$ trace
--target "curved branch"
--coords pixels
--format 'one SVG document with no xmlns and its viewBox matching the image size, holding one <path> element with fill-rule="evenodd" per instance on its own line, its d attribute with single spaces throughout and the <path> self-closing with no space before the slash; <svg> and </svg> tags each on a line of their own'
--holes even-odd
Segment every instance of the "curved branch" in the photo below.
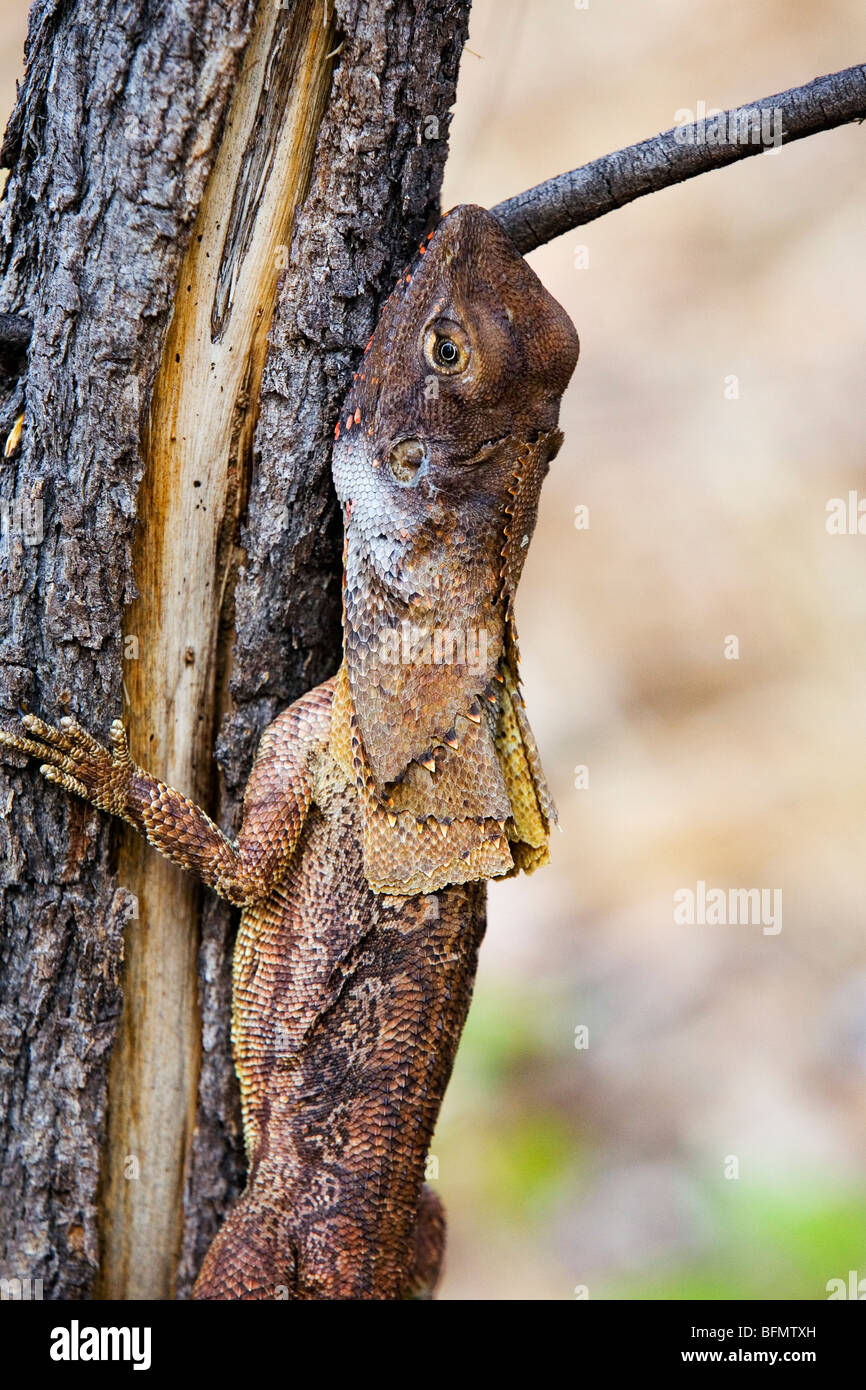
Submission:
<svg viewBox="0 0 866 1390">
<path fill-rule="evenodd" d="M 807 84 L 690 124 L 682 125 L 557 176 L 496 205 L 491 210 L 523 255 L 568 231 L 592 221 L 640 197 L 783 144 L 866 117 L 866 64 L 815 79 Z"/>
</svg>

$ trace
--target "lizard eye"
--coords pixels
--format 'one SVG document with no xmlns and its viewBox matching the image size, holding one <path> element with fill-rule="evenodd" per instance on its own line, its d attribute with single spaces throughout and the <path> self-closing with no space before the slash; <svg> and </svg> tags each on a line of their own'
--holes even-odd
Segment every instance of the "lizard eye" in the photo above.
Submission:
<svg viewBox="0 0 866 1390">
<path fill-rule="evenodd" d="M 446 320 L 440 320 L 427 327 L 424 339 L 424 355 L 428 365 L 434 368 L 438 373 L 446 375 L 455 375 L 464 371 L 468 365 L 470 356 L 470 346 L 468 337 L 459 324 Z"/>
</svg>

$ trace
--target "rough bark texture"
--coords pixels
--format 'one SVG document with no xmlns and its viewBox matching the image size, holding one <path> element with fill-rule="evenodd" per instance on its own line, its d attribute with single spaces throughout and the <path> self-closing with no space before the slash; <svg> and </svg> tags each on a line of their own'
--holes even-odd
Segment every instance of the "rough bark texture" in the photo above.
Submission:
<svg viewBox="0 0 866 1390">
<path fill-rule="evenodd" d="M 0 472 L 0 715 L 24 706 L 53 717 L 67 709 L 102 735 L 122 708 L 122 613 L 136 593 L 131 557 L 141 462 L 141 434 L 186 245 L 213 160 L 255 11 L 253 0 L 107 0 L 67 3 L 38 0 L 32 12 L 25 77 L 4 146 L 3 163 L 12 168 L 2 211 L 0 310 L 27 313 L 34 326 L 26 377 L 3 384 L 0 419 L 3 440 L 25 408 L 22 441 Z M 317 151 L 312 190 L 297 224 L 266 367 L 244 543 L 248 558 L 235 592 L 238 633 L 231 690 L 237 708 L 220 735 L 224 824 L 233 820 L 260 730 L 274 712 L 335 668 L 339 658 L 339 535 L 327 464 L 335 412 L 394 273 L 436 206 L 469 0 L 393 0 L 382 5 L 342 0 L 336 6 L 338 65 Z M 46 1297 L 79 1298 L 92 1292 L 98 1267 L 108 1064 L 120 1014 L 124 925 L 133 906 L 113 872 L 113 836 L 101 819 L 23 770 L 0 767 L 0 845 L 4 856 L 0 950 L 0 1275 L 43 1279 Z M 189 1162 L 179 1291 L 184 1291 L 242 1176 L 228 1036 L 229 917 L 210 901 L 205 908 L 201 958 L 202 1062 L 198 1129 Z"/>
<path fill-rule="evenodd" d="M 20 448 L 0 474 L 0 495 L 12 510 L 3 531 L 0 582 L 0 705 L 7 714 L 22 705 L 54 715 L 68 709 L 100 733 L 121 710 L 121 624 L 124 604 L 135 594 L 130 557 L 140 471 L 139 439 L 149 385 L 156 369 L 181 256 L 211 165 L 252 13 L 251 0 L 213 6 L 206 0 L 107 0 L 70 4 L 39 0 L 31 13 L 26 72 L 1 158 L 11 168 L 2 219 L 0 306 L 26 312 L 34 323 L 27 376 L 3 411 L 4 438 L 23 396 L 27 417 Z M 119 1013 L 123 926 L 131 904 L 111 872 L 111 834 L 99 818 L 25 771 L 0 770 L 3 810 L 2 977 L 0 981 L 1 1273 L 43 1279 L 46 1296 L 81 1297 L 91 1288 L 99 1254 L 97 1210 L 108 1062 Z M 20 523 L 14 501 L 42 504 L 42 542 Z"/>
<path fill-rule="evenodd" d="M 343 0 L 336 7 L 336 44 L 342 43 L 329 104 L 320 132 L 310 193 L 297 219 L 287 270 L 282 283 L 263 380 L 246 525 L 242 537 L 246 558 L 234 592 L 234 612 L 226 616 L 237 632 L 231 681 L 233 712 L 225 718 L 218 744 L 222 795 L 219 820 L 232 829 L 259 734 L 276 712 L 335 671 L 340 659 L 341 528 L 330 478 L 330 455 L 337 410 L 393 280 L 436 210 L 446 154 L 449 117 L 468 20 L 469 0 L 377 5 Z M 197 1125 L 189 1168 L 185 1238 L 178 1288 L 186 1293 L 228 1205 L 242 1186 L 243 1166 L 237 1097 L 226 1025 L 232 916 L 212 898 L 205 904 L 200 972 L 204 1045 Z"/>
</svg>

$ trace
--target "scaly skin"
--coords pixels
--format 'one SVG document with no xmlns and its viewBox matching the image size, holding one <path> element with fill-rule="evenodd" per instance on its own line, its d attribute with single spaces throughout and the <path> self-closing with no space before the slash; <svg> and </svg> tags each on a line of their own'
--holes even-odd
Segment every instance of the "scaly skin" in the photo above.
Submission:
<svg viewBox="0 0 866 1390">
<path fill-rule="evenodd" d="M 235 952 L 232 1037 L 241 1093 L 248 1164 L 247 1187 L 209 1249 L 195 1288 L 197 1299 L 391 1299 L 431 1296 L 441 1265 L 445 1221 L 438 1201 L 423 1184 L 425 1160 L 470 1000 L 484 918 L 482 880 L 543 864 L 553 809 L 519 691 L 513 601 L 548 464 L 559 447 L 558 406 L 578 355 L 575 330 L 488 213 L 466 206 L 445 217 L 386 306 L 335 430 L 334 475 L 346 522 L 345 659 L 338 675 L 291 706 L 265 732 L 246 791 L 241 831 L 232 843 L 199 807 L 131 762 L 121 722 L 112 724 L 110 751 L 68 717 L 55 728 L 28 714 L 20 731 L 0 731 L 0 746 L 39 758 L 44 777 L 134 826 L 157 850 L 243 910 Z"/>
</svg>

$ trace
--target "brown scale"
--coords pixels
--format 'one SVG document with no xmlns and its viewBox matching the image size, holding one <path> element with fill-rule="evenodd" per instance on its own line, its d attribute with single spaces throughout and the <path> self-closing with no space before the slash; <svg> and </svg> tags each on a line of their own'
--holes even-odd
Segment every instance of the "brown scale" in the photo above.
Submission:
<svg viewBox="0 0 866 1390">
<path fill-rule="evenodd" d="M 422 817 L 413 811 L 394 812 L 379 801 L 366 759 L 353 707 L 345 665 L 336 680 L 331 727 L 331 753 L 335 760 L 356 783 L 362 811 L 364 866 L 368 880 L 375 891 L 398 894 L 433 892 L 449 884 L 469 882 L 481 877 L 501 876 L 513 871 L 514 863 L 505 834 L 505 820 L 511 809 L 508 803 L 501 818 L 473 818 L 447 821 L 443 816 Z"/>
<path fill-rule="evenodd" d="M 480 564 L 478 554 L 456 554 L 454 564 L 441 575 L 437 552 L 440 542 L 423 532 L 412 540 L 412 559 L 393 572 L 394 593 L 375 573 L 360 588 L 353 576 L 359 564 L 368 569 L 361 556 L 350 552 L 349 563 L 353 573 L 346 590 L 345 653 L 354 706 L 361 726 L 369 765 L 379 792 L 403 776 L 411 760 L 419 761 L 454 728 L 457 715 L 465 716 L 490 689 L 502 649 L 502 611 L 498 601 L 495 562 L 500 537 L 493 534 L 488 545 L 489 563 Z M 383 660 L 382 645 L 390 639 L 395 660 Z M 483 670 L 471 657 L 483 657 Z M 455 653 L 470 660 L 450 660 Z"/>
</svg>

